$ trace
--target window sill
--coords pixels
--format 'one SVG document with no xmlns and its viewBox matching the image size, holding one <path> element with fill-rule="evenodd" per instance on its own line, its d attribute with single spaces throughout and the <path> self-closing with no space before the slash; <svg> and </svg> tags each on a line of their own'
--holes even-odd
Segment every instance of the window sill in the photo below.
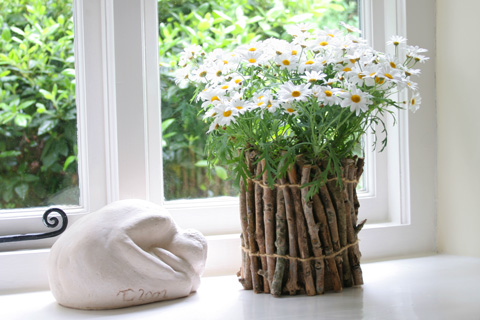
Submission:
<svg viewBox="0 0 480 320">
<path fill-rule="evenodd" d="M 84 311 L 65 308 L 58 305 L 49 291 L 14 294 L 0 296 L 0 319 L 89 319 L 106 316 L 114 316 L 118 319 L 210 319 L 318 319 L 319 317 L 333 319 L 382 319 L 386 317 L 390 319 L 474 319 L 480 314 L 477 290 L 480 285 L 480 258 L 464 257 L 444 255 L 429 256 L 362 264 L 365 283 L 362 287 L 345 289 L 342 293 L 330 293 L 314 297 L 298 296 L 275 298 L 267 294 L 254 294 L 243 289 L 234 276 L 204 278 L 198 292 L 186 298 L 123 309 L 104 311 Z"/>
</svg>

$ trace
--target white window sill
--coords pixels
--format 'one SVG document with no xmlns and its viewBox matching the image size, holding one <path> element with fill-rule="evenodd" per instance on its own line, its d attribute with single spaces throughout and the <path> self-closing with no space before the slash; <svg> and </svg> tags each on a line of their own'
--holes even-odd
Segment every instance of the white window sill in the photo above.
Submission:
<svg viewBox="0 0 480 320">
<path fill-rule="evenodd" d="M 320 319 L 475 319 L 480 316 L 480 305 L 478 301 L 478 289 L 480 285 L 480 258 L 435 255 L 430 256 L 378 262 L 362 263 L 365 284 L 361 287 L 345 289 L 342 293 L 330 293 L 314 297 L 298 296 L 275 298 L 267 294 L 257 294 L 243 289 L 234 276 L 204 278 L 201 286 L 198 292 L 186 298 L 123 309 L 103 311 L 84 311 L 65 308 L 58 305 L 49 291 L 13 294 L 0 296 L 0 319 L 50 319 L 94 319 L 113 316 L 117 319 L 206 319 L 210 320 L 221 319 Z"/>
</svg>

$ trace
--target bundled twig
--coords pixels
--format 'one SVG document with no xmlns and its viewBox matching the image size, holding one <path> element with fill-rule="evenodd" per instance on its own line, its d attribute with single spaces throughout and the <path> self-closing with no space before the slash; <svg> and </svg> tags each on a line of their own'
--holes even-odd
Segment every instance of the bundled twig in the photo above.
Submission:
<svg viewBox="0 0 480 320">
<path fill-rule="evenodd" d="M 363 159 L 354 158 L 342 160 L 342 177 L 330 176 L 313 196 L 309 196 L 309 182 L 321 176 L 327 164 L 323 163 L 311 165 L 299 161 L 288 170 L 286 177 L 279 179 L 273 188 L 267 185 L 267 175 L 264 162 L 257 161 L 255 152 L 246 152 L 246 163 L 252 178 L 241 184 L 241 210 L 243 259 L 239 278 L 245 289 L 253 289 L 256 293 L 269 292 L 275 296 L 300 294 L 315 295 L 330 291 L 339 292 L 345 287 L 363 284 L 357 235 L 365 221 L 357 225 L 359 205 L 355 187 L 363 170 Z"/>
</svg>

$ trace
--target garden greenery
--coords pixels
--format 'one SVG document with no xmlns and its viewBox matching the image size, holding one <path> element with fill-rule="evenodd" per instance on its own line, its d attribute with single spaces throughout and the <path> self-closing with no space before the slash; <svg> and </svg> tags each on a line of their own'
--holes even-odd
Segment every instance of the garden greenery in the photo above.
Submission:
<svg viewBox="0 0 480 320">
<path fill-rule="evenodd" d="M 361 137 L 370 129 L 386 132 L 385 118 L 393 109 L 403 107 L 391 96 L 403 90 L 408 90 L 408 107 L 416 111 L 421 100 L 416 83 L 411 79 L 421 71 L 413 68 L 416 64 L 428 60 L 423 54 L 426 50 L 406 44 L 406 39 L 395 36 L 389 43 L 396 48 L 394 56 L 376 51 L 354 34 L 361 32 L 356 28 L 343 23 L 347 33 L 325 27 L 320 29 L 310 23 L 286 27 L 292 37 L 291 41 L 270 38 L 264 41 L 254 41 L 231 50 L 216 49 L 207 53 L 198 45 L 191 45 L 183 51 L 177 76 L 177 83 L 192 82 L 197 85 L 196 99 L 201 101 L 205 120 L 209 125 L 209 136 L 206 147 L 211 166 L 226 162 L 234 170 L 237 180 L 251 178 L 245 159 L 245 152 L 253 150 L 257 155 L 257 161 L 263 161 L 270 187 L 285 176 L 287 171 L 301 155 L 303 162 L 314 165 L 320 163 L 325 164 L 325 171 L 311 183 L 310 194 L 316 193 L 329 176 L 341 177 L 341 160 L 353 157 L 360 144 Z M 382 142 L 382 150 L 387 142 L 386 135 Z"/>
<path fill-rule="evenodd" d="M 66 188 L 76 190 L 78 184 L 76 146 L 76 135 L 75 78 L 73 54 L 73 30 L 72 9 L 70 1 L 55 1 L 5 0 L 0 2 L 0 172 L 0 208 L 9 208 L 47 205 L 53 195 Z M 79 203 L 77 198 L 70 203 Z"/>
</svg>

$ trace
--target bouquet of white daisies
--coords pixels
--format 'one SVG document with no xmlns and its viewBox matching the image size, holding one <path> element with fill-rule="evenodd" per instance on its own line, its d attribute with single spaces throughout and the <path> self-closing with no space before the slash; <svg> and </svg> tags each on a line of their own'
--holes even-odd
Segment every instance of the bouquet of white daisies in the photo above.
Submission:
<svg viewBox="0 0 480 320">
<path fill-rule="evenodd" d="M 392 114 L 392 108 L 407 107 L 414 111 L 418 109 L 421 101 L 417 85 L 412 79 L 421 72 L 413 66 L 428 59 L 423 54 L 427 50 L 406 44 L 406 38 L 395 36 L 386 44 L 393 46 L 392 54 L 380 53 L 368 45 L 365 40 L 357 36 L 361 31 L 351 26 L 342 24 L 346 31 L 320 29 L 308 24 L 286 27 L 292 41 L 272 38 L 239 46 L 231 52 L 216 48 L 213 52 L 205 53 L 200 45 L 186 47 L 180 59 L 176 80 L 179 85 L 189 82 L 196 84 L 197 91 L 195 99 L 203 112 L 203 117 L 210 125 L 208 132 L 207 153 L 211 166 L 218 163 L 231 164 L 237 178 L 249 176 L 244 163 L 246 150 L 255 150 L 258 161 L 263 161 L 270 185 L 283 176 L 290 165 L 301 155 L 302 161 L 314 163 L 322 160 L 331 170 L 325 174 L 338 173 L 341 160 L 353 156 L 360 148 L 361 137 L 369 128 L 386 132 L 385 115 Z M 407 96 L 409 101 L 398 101 L 399 96 Z M 382 146 L 387 142 L 386 134 Z M 398 95 L 400 91 L 408 94 Z"/>
</svg>

